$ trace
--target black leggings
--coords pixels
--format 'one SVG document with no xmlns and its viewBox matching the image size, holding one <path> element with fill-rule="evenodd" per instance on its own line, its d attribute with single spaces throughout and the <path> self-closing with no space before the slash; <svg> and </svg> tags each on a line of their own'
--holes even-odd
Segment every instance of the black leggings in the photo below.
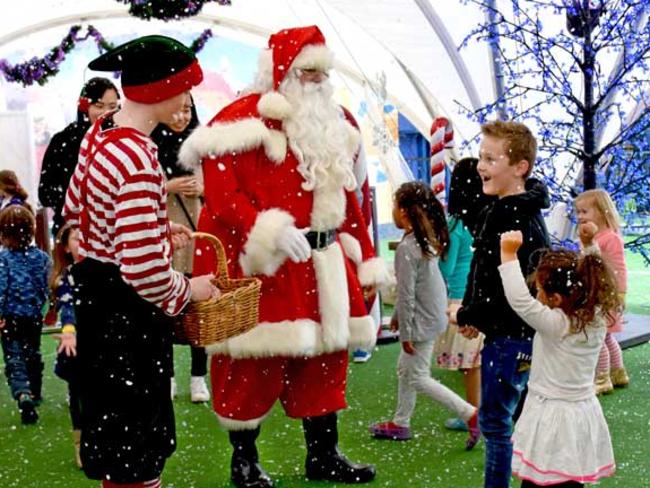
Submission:
<svg viewBox="0 0 650 488">
<path fill-rule="evenodd" d="M 195 347 L 191 346 L 191 376 L 205 376 L 207 373 L 207 355 L 204 347 Z M 172 377 L 174 376 L 174 372 L 172 370 Z"/>
<path fill-rule="evenodd" d="M 79 389 L 77 385 L 69 384 L 68 392 L 69 402 L 69 409 L 73 430 L 81 430 L 81 403 Z"/>
<path fill-rule="evenodd" d="M 562 487 L 571 488 L 580 488 L 584 487 L 584 484 L 573 481 L 569 481 L 563 483 L 552 485 L 551 484 L 552 488 L 558 488 Z M 521 485 L 521 488 L 533 488 L 543 486 L 547 485 L 538 485 L 530 481 L 524 480 Z"/>
<path fill-rule="evenodd" d="M 207 373 L 207 355 L 204 347 L 191 347 L 191 376 L 205 376 Z"/>
</svg>

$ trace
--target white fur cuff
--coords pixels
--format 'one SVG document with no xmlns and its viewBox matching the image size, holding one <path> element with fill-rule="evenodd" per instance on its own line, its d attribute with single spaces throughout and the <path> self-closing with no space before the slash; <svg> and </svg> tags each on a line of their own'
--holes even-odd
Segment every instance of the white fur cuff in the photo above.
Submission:
<svg viewBox="0 0 650 488">
<path fill-rule="evenodd" d="M 349 343 L 349 349 L 355 349 L 359 348 L 370 352 L 374 347 L 376 343 L 378 328 L 375 322 L 371 316 L 365 316 L 363 317 L 351 317 L 349 320 L 350 338 Z"/>
<path fill-rule="evenodd" d="M 376 257 L 363 262 L 358 267 L 358 276 L 360 284 L 363 286 L 377 285 L 378 286 L 388 282 L 390 279 L 390 274 L 387 266 L 384 260 L 380 257 Z"/>
<path fill-rule="evenodd" d="M 244 252 L 240 255 L 239 262 L 245 275 L 261 274 L 272 276 L 284 262 L 287 258 L 286 254 L 278 250 L 276 246 L 276 241 L 278 237 L 285 229 L 294 225 L 295 218 L 284 210 L 273 208 L 259 213 L 244 246 Z"/>
</svg>

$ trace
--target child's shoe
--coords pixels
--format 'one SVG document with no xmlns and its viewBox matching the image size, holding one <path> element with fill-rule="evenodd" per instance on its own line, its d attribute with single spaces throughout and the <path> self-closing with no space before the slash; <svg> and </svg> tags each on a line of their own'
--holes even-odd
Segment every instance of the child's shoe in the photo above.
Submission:
<svg viewBox="0 0 650 488">
<path fill-rule="evenodd" d="M 452 430 L 459 431 L 463 431 L 467 432 L 468 428 L 466 422 L 459 418 L 448 418 L 444 423 L 445 428 Z"/>
<path fill-rule="evenodd" d="M 357 349 L 353 351 L 353 362 L 358 363 L 364 363 L 368 361 L 371 357 L 371 352 L 360 349 Z"/>
<path fill-rule="evenodd" d="M 174 400 L 177 396 L 177 387 L 176 382 L 174 377 L 172 377 L 170 383 L 170 391 L 171 399 Z"/>
<path fill-rule="evenodd" d="M 401 440 L 408 440 L 412 438 L 412 435 L 409 427 L 405 427 L 397 425 L 391 421 L 385 422 L 374 424 L 369 427 L 369 431 L 374 437 L 382 439 Z"/>
<path fill-rule="evenodd" d="M 610 371 L 610 377 L 613 387 L 627 387 L 629 384 L 629 377 L 624 367 L 619 368 L 615 368 Z"/>
<path fill-rule="evenodd" d="M 21 420 L 22 424 L 35 424 L 38 420 L 38 415 L 36 410 L 35 405 L 29 393 L 24 393 L 19 396 L 18 402 L 18 406 L 21 416 Z"/>
<path fill-rule="evenodd" d="M 82 462 L 80 456 L 81 434 L 81 430 L 73 430 L 72 435 L 73 433 L 73 439 L 75 451 L 75 461 L 78 468 L 81 469 L 82 467 Z"/>
<path fill-rule="evenodd" d="M 480 438 L 480 430 L 478 424 L 478 410 L 476 410 L 472 417 L 467 421 L 468 430 L 469 434 L 467 439 L 465 449 L 468 451 L 472 450 L 477 444 Z"/>
<path fill-rule="evenodd" d="M 595 386 L 595 394 L 598 395 L 604 394 L 608 394 L 612 392 L 614 388 L 608 372 L 603 372 L 596 375 L 595 383 L 594 388 Z"/>
<path fill-rule="evenodd" d="M 210 394 L 207 385 L 203 376 L 192 376 L 190 385 L 191 395 L 191 403 L 204 403 L 210 401 Z"/>
</svg>

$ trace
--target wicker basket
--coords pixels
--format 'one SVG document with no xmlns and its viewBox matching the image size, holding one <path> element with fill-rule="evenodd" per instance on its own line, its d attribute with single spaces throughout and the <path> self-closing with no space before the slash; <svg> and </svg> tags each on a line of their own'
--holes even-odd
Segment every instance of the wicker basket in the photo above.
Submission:
<svg viewBox="0 0 650 488">
<path fill-rule="evenodd" d="M 186 338 L 192 346 L 207 346 L 240 335 L 256 326 L 258 322 L 259 300 L 261 282 L 258 278 L 229 279 L 225 252 L 221 242 L 211 234 L 196 232 L 192 236 L 210 241 L 216 253 L 218 275 L 212 282 L 221 290 L 221 296 L 216 299 L 190 303 L 183 318 L 183 326 Z"/>
</svg>

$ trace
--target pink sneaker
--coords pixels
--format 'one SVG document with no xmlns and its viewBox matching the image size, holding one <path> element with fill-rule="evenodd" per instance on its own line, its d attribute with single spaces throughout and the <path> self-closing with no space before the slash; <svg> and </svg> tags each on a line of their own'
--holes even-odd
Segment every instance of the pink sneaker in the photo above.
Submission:
<svg viewBox="0 0 650 488">
<path fill-rule="evenodd" d="M 409 427 L 405 427 L 394 424 L 391 420 L 388 422 L 383 422 L 374 424 L 369 427 L 369 431 L 374 437 L 382 439 L 399 440 L 408 440 L 412 438 L 412 435 Z"/>
<path fill-rule="evenodd" d="M 466 450 L 469 451 L 475 447 L 479 441 L 480 437 L 480 432 L 478 424 L 478 410 L 476 410 L 473 416 L 467 421 L 469 435 L 466 441 Z"/>
</svg>

